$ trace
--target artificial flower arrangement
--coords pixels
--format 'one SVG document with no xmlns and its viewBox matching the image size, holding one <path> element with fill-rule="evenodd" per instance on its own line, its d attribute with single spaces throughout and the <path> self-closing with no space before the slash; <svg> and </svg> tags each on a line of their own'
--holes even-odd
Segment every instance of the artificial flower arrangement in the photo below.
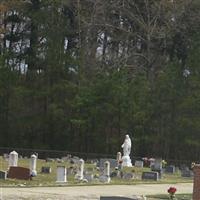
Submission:
<svg viewBox="0 0 200 200">
<path fill-rule="evenodd" d="M 175 187 L 170 187 L 168 190 L 169 196 L 170 194 L 170 199 L 173 199 L 171 200 L 175 199 L 175 194 L 177 190 Z"/>
</svg>

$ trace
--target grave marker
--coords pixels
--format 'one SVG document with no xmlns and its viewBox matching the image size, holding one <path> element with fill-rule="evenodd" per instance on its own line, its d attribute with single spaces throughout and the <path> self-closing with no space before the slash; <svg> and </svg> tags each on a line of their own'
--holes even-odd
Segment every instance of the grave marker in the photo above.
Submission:
<svg viewBox="0 0 200 200">
<path fill-rule="evenodd" d="M 2 180 L 6 180 L 7 176 L 7 172 L 3 171 L 0 171 L 0 179 Z"/>
<path fill-rule="evenodd" d="M 153 180 L 158 181 L 159 177 L 159 176 L 158 172 L 143 172 L 142 175 L 142 179 L 145 180 Z"/>
<path fill-rule="evenodd" d="M 13 167 L 13 166 L 9 168 L 8 175 L 7 177 L 13 179 L 28 180 L 30 179 L 30 169 L 22 167 Z"/>
<path fill-rule="evenodd" d="M 136 160 L 135 163 L 135 167 L 143 168 L 144 164 L 144 162 L 142 161 Z"/>
<path fill-rule="evenodd" d="M 57 181 L 55 181 L 59 183 L 63 183 L 67 182 L 67 171 L 65 166 L 57 166 Z"/>
</svg>

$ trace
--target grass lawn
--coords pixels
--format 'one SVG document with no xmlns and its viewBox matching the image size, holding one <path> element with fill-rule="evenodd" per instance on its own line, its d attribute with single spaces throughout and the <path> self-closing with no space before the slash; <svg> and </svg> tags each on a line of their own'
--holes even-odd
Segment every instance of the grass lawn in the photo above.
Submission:
<svg viewBox="0 0 200 200">
<path fill-rule="evenodd" d="M 0 180 L 0 185 L 3 186 L 54 186 L 59 185 L 55 182 L 56 180 L 56 169 L 58 165 L 60 165 L 68 167 L 72 166 L 72 164 L 66 162 L 62 163 L 57 163 L 56 161 L 52 162 L 47 162 L 44 160 L 37 159 L 37 169 L 38 175 L 31 180 L 26 181 L 24 180 L 13 180 L 15 179 Z M 123 171 L 125 172 L 129 172 L 134 171 L 136 177 L 132 180 L 128 180 L 116 178 L 112 178 L 112 180 L 110 184 L 129 184 L 150 183 L 170 183 L 191 182 L 194 181 L 190 178 L 182 178 L 180 174 L 180 172 L 178 172 L 172 175 L 168 174 L 163 174 L 163 178 L 161 180 L 157 181 L 147 181 L 141 180 L 141 176 L 143 171 L 150 171 L 150 169 L 148 168 L 137 168 L 134 167 L 130 168 L 124 168 Z M 90 185 L 101 184 L 100 182 L 96 181 L 95 181 L 91 183 L 80 183 L 75 180 L 74 179 L 74 175 L 68 175 L 67 179 L 68 181 L 69 182 L 65 185 Z M 25 167 L 29 168 L 29 159 L 19 159 L 18 164 L 18 166 Z M 8 166 L 8 162 L 6 161 L 1 157 L 0 158 L 0 170 L 7 170 Z M 51 174 L 44 174 L 40 173 L 41 171 L 41 167 L 43 166 L 50 166 L 52 170 Z M 85 164 L 85 169 L 90 168 L 94 168 L 94 174 L 99 174 L 99 170 L 98 172 L 93 164 Z"/>
</svg>

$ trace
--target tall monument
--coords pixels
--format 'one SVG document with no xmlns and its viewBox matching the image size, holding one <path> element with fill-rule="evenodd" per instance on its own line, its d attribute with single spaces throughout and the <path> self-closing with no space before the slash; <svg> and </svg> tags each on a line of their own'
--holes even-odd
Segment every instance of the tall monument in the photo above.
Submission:
<svg viewBox="0 0 200 200">
<path fill-rule="evenodd" d="M 123 155 L 122 159 L 123 163 L 122 161 L 122 166 L 129 167 L 133 166 L 132 165 L 130 157 L 131 149 L 131 140 L 128 134 L 127 136 L 126 134 L 124 142 L 121 147 L 123 148 Z"/>
</svg>

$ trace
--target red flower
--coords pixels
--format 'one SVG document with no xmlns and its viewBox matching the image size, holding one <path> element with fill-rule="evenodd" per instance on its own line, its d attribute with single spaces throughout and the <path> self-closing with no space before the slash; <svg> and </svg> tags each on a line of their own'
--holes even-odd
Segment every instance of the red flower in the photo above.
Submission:
<svg viewBox="0 0 200 200">
<path fill-rule="evenodd" d="M 168 190 L 168 193 L 172 195 L 176 193 L 175 192 L 178 190 L 174 187 L 170 187 Z"/>
</svg>

